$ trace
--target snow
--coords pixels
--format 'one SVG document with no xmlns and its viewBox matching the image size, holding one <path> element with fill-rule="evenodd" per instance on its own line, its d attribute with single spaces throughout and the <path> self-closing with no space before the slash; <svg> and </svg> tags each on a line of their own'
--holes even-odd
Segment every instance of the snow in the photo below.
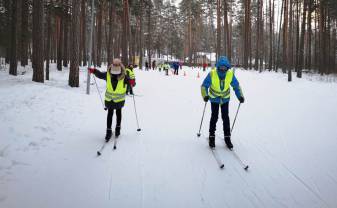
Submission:
<svg viewBox="0 0 337 208">
<path fill-rule="evenodd" d="M 135 89 L 138 117 L 142 131 L 138 133 L 132 98 L 128 96 L 123 113 L 121 137 L 118 139 L 117 150 L 112 151 L 112 141 L 104 150 L 102 156 L 96 158 L 96 151 L 102 146 L 105 132 L 106 113 L 103 109 L 95 85 L 91 84 L 91 94 L 86 96 L 86 74 L 83 68 L 80 73 L 80 89 L 67 86 L 68 70 L 58 72 L 53 64 L 50 75 L 51 79 L 43 84 L 31 82 L 32 72 L 26 67 L 27 73 L 14 77 L 8 75 L 8 71 L 0 71 L 0 208 L 43 207 L 53 208 L 66 207 L 150 207 L 307 207 L 337 207 L 337 175 L 337 127 L 337 83 L 296 79 L 289 84 L 286 80 L 286 75 L 278 73 L 261 73 L 242 70 L 235 70 L 242 87 L 247 101 L 241 105 L 232 140 L 236 151 L 242 160 L 250 166 L 249 171 L 245 172 L 236 158 L 226 149 L 222 140 L 221 120 L 218 121 L 216 148 L 219 157 L 226 166 L 223 170 L 219 169 L 208 147 L 206 140 L 210 116 L 210 104 L 207 105 L 201 138 L 196 137 L 204 104 L 200 95 L 200 84 L 207 73 L 199 71 L 201 78 L 197 78 L 198 70 L 185 67 L 186 77 L 181 71 L 179 76 L 164 76 L 164 72 L 136 70 L 137 84 Z M 238 104 L 233 92 L 230 107 L 230 116 L 233 120 Z M 97 79 L 102 95 L 106 87 L 104 81 Z"/>
</svg>

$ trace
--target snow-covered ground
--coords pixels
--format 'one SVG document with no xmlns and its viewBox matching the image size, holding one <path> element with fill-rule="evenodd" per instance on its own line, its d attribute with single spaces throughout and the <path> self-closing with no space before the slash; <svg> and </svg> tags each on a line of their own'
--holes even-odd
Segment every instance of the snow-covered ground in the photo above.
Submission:
<svg viewBox="0 0 337 208">
<path fill-rule="evenodd" d="M 106 113 L 102 108 L 95 85 L 91 85 L 91 95 L 85 95 L 86 82 L 86 74 L 83 69 L 80 74 L 80 88 L 71 88 L 67 86 L 68 70 L 57 72 L 54 65 L 50 75 L 51 79 L 43 84 L 31 82 L 32 73 L 29 69 L 25 75 L 9 76 L 7 71 L 0 71 L 0 208 L 49 208 L 72 207 L 90 208 L 95 207 L 142 207 L 146 208 L 201 207 L 337 207 L 337 127 L 337 84 L 303 79 L 288 83 L 284 74 L 265 73 L 237 70 L 236 74 L 242 86 L 247 101 L 241 106 L 232 138 L 235 150 L 242 160 L 250 166 L 249 172 L 244 171 L 236 158 L 226 149 L 222 140 L 221 120 L 218 121 L 217 142 L 217 154 L 225 165 L 223 170 L 219 169 L 207 145 L 208 128 L 210 115 L 210 105 L 207 106 L 201 138 L 196 137 L 204 105 L 200 93 L 200 85 L 206 73 L 201 71 L 198 79 L 196 70 L 185 68 L 186 76 L 182 73 L 178 76 L 164 76 L 164 72 L 136 70 L 137 84 L 135 90 L 138 115 L 142 131 L 138 133 L 132 98 L 128 96 L 123 111 L 122 134 L 118 141 L 117 150 L 112 151 L 112 142 L 105 148 L 101 157 L 96 157 L 96 152 L 102 145 L 105 133 Z M 230 115 L 232 120 L 239 103 L 232 92 L 232 99 L 230 105 Z M 101 92 L 105 91 L 105 82 L 97 79 Z"/>
</svg>

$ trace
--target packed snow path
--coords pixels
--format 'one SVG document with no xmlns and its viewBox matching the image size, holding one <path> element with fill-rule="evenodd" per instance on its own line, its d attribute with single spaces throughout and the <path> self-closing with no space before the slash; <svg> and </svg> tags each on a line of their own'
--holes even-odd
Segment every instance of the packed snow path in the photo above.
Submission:
<svg viewBox="0 0 337 208">
<path fill-rule="evenodd" d="M 51 80 L 41 84 L 32 82 L 30 69 L 25 74 L 14 77 L 3 71 L 0 74 L 0 208 L 41 208 L 78 207 L 84 208 L 133 207 L 155 208 L 190 207 L 306 207 L 337 207 L 337 127 L 337 84 L 303 79 L 288 83 L 284 74 L 250 72 L 237 70 L 236 74 L 242 86 L 246 101 L 241 107 L 232 138 L 235 150 L 250 167 L 247 173 L 230 152 L 224 147 L 220 117 L 218 123 L 216 144 L 218 154 L 225 166 L 223 170 L 219 169 L 207 144 L 208 129 L 211 105 L 207 105 L 201 138 L 196 137 L 204 105 L 200 93 L 200 85 L 206 73 L 201 71 L 197 79 L 197 70 L 185 68 L 186 76 L 181 72 L 179 76 L 164 76 L 164 72 L 136 70 L 137 84 L 135 90 L 138 115 L 142 131 L 138 133 L 135 117 L 132 98 L 128 96 L 123 110 L 122 129 L 116 150 L 112 150 L 113 145 L 111 141 L 100 156 L 96 158 L 96 152 L 103 143 L 106 125 L 106 112 L 102 107 L 95 86 L 91 84 L 91 95 L 85 95 L 86 75 L 83 69 L 80 74 L 80 88 L 71 88 L 67 86 L 68 71 L 59 72 L 53 69 L 50 74 Z M 230 107 L 231 121 L 239 104 L 233 92 Z M 98 84 L 102 93 L 106 90 L 104 81 L 99 80 Z"/>
</svg>

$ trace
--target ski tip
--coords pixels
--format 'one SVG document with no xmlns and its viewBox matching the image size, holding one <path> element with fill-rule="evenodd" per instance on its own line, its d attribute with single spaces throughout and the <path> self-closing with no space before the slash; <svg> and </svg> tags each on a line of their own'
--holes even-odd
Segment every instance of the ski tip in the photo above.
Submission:
<svg viewBox="0 0 337 208">
<path fill-rule="evenodd" d="M 224 164 L 223 163 L 220 167 L 220 169 L 223 169 L 224 168 Z"/>
<path fill-rule="evenodd" d="M 97 156 L 100 156 L 101 155 L 100 151 L 97 151 Z"/>
<path fill-rule="evenodd" d="M 249 166 L 247 164 L 244 168 L 244 170 L 248 171 Z"/>
</svg>

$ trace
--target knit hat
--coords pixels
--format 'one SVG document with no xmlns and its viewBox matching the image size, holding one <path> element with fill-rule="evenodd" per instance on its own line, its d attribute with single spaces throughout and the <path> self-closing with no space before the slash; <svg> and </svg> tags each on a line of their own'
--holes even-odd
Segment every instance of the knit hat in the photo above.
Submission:
<svg viewBox="0 0 337 208">
<path fill-rule="evenodd" d="M 121 74 L 122 71 L 121 60 L 117 58 L 116 57 L 113 61 L 112 65 L 110 67 L 110 72 L 111 74 L 115 74 L 116 75 Z"/>
</svg>

